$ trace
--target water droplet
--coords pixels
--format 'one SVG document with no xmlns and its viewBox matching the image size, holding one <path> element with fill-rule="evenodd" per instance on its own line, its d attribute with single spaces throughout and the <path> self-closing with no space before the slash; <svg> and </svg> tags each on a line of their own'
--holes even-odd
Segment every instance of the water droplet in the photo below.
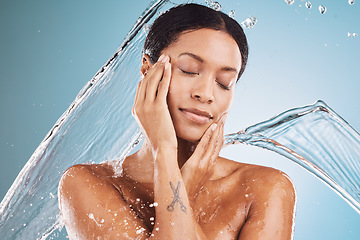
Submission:
<svg viewBox="0 0 360 240">
<path fill-rule="evenodd" d="M 205 0 L 206 3 L 208 7 L 211 7 L 213 3 L 213 1 L 211 0 Z"/>
<path fill-rule="evenodd" d="M 229 17 L 233 19 L 235 18 L 235 10 L 231 10 L 229 13 Z"/>
<path fill-rule="evenodd" d="M 158 204 L 159 203 L 155 202 L 154 201 L 153 206 L 157 207 L 155 206 L 158 206 Z"/>
<path fill-rule="evenodd" d="M 245 193 L 245 197 L 248 197 L 250 195 L 246 194 Z"/>
<path fill-rule="evenodd" d="M 222 7 L 219 2 L 213 2 L 212 8 L 216 11 L 221 11 Z"/>
<path fill-rule="evenodd" d="M 309 10 L 312 6 L 312 5 L 310 1 L 307 1 L 305 4 L 305 5 Z"/>
<path fill-rule="evenodd" d="M 285 0 L 285 1 L 288 5 L 292 5 L 293 4 L 295 0 Z"/>
<path fill-rule="evenodd" d="M 359 35 L 356 33 L 351 34 L 355 37 L 357 37 Z"/>
<path fill-rule="evenodd" d="M 27 224 L 25 223 L 23 224 L 24 228 Z"/>
<path fill-rule="evenodd" d="M 148 34 L 149 30 L 150 30 L 151 26 L 150 24 L 144 24 L 143 29 L 144 33 L 147 34 Z M 136 142 L 135 146 L 137 144 Z"/>
<path fill-rule="evenodd" d="M 209 8 L 211 8 L 217 11 L 219 11 L 223 8 L 222 7 L 219 2 L 215 1 L 215 2 L 211 0 L 205 0 L 205 2 Z"/>
<path fill-rule="evenodd" d="M 325 6 L 321 5 L 319 7 L 319 12 L 322 14 L 324 14 L 327 10 Z"/>
<path fill-rule="evenodd" d="M 349 38 L 352 36 L 352 35 L 349 31 L 347 34 Z"/>
<path fill-rule="evenodd" d="M 136 201 L 139 202 L 140 202 L 140 198 L 136 198 Z"/>
<path fill-rule="evenodd" d="M 351 6 L 352 5 L 355 3 L 355 0 L 348 0 L 348 2 Z"/>
<path fill-rule="evenodd" d="M 150 221 L 154 221 L 154 217 L 150 217 Z"/>
<path fill-rule="evenodd" d="M 250 17 L 248 18 L 241 23 L 241 26 L 245 28 L 253 28 L 256 23 L 257 23 L 257 19 L 254 17 Z"/>
</svg>

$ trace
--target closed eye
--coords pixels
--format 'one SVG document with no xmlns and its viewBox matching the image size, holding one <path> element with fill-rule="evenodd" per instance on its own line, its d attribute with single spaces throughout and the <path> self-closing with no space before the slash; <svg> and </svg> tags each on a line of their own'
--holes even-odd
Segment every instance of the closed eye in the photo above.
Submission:
<svg viewBox="0 0 360 240">
<path fill-rule="evenodd" d="M 230 88 L 226 86 L 225 85 L 220 83 L 220 82 L 217 81 L 217 84 L 222 88 L 226 90 L 230 90 Z"/>
<path fill-rule="evenodd" d="M 189 72 L 182 69 L 179 70 L 183 71 L 181 72 L 187 75 L 199 75 L 199 73 L 193 72 Z"/>
</svg>

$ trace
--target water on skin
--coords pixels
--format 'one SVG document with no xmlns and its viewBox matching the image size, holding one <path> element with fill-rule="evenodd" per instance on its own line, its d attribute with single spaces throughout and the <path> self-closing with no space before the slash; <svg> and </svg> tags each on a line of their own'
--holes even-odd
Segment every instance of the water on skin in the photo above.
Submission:
<svg viewBox="0 0 360 240">
<path fill-rule="evenodd" d="M 69 167 L 75 164 L 87 162 L 97 163 L 112 159 L 118 159 L 119 164 L 113 164 L 116 173 L 121 174 L 120 162 L 141 141 L 141 134 L 136 122 L 130 114 L 133 103 L 133 98 L 139 77 L 141 50 L 149 25 L 158 14 L 174 5 L 164 0 L 160 0 L 146 9 L 115 54 L 83 88 L 69 108 L 59 119 L 24 167 L 3 200 L 0 205 L 0 230 L 2 239 L 42 239 L 53 238 L 58 235 L 57 230 L 61 231 L 63 224 L 59 215 L 57 195 L 57 187 L 62 174 Z M 360 156 L 359 134 L 345 122 L 322 101 L 314 105 L 303 108 L 291 110 L 265 122 L 255 125 L 237 133 L 227 135 L 225 139 L 226 145 L 241 143 L 262 147 L 279 153 L 298 163 L 323 180 L 359 211 L 359 181 L 360 171 L 359 163 L 354 160 Z M 312 147 L 308 142 L 319 144 L 324 151 L 320 156 L 314 152 Z M 250 18 L 242 24 L 246 29 L 254 26 L 257 18 Z M 342 135 L 341 141 L 332 140 L 325 142 L 321 139 L 330 139 L 332 134 Z M 322 125 L 326 131 L 308 131 L 309 127 Z M 89 217 L 94 219 L 101 225 L 101 220 L 89 213 Z M 321 135 L 330 129 L 332 133 Z M 292 129 L 285 133 L 283 129 Z M 294 1 L 285 1 L 289 4 Z"/>
</svg>

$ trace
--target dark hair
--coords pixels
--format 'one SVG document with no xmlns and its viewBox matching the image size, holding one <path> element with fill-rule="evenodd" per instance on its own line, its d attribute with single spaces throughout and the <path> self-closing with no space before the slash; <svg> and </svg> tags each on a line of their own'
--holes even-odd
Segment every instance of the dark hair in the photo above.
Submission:
<svg viewBox="0 0 360 240">
<path fill-rule="evenodd" d="M 152 63 L 155 63 L 159 57 L 161 51 L 172 44 L 179 36 L 183 32 L 189 30 L 195 30 L 204 28 L 223 31 L 229 34 L 236 42 L 240 50 L 242 62 L 238 78 L 239 79 L 243 72 L 244 72 L 248 57 L 248 46 L 246 37 L 239 23 L 222 12 L 214 10 L 205 6 L 196 4 L 183 4 L 172 8 L 158 17 L 152 25 L 145 41 L 143 52 L 149 56 Z"/>
</svg>

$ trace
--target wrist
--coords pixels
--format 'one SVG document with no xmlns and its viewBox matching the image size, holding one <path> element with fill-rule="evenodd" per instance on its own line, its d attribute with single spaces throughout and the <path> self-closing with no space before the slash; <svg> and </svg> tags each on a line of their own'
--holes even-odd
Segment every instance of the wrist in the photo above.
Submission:
<svg viewBox="0 0 360 240">
<path fill-rule="evenodd" d="M 159 154 L 161 155 L 170 156 L 177 155 L 177 154 L 178 149 L 177 146 L 173 146 L 169 144 L 164 144 L 162 145 L 158 145 L 157 147 L 153 148 L 154 153 L 158 156 Z"/>
</svg>

